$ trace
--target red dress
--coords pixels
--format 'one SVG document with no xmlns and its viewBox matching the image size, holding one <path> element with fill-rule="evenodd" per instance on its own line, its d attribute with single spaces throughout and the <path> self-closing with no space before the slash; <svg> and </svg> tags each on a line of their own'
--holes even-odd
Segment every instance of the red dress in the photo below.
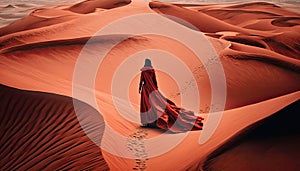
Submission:
<svg viewBox="0 0 300 171">
<path fill-rule="evenodd" d="M 203 118 L 201 117 L 195 116 L 193 112 L 177 106 L 170 100 L 166 98 L 159 92 L 156 79 L 155 70 L 151 67 L 144 67 L 140 70 L 142 71 L 140 79 L 141 97 L 140 109 L 141 121 L 142 125 L 149 125 L 153 126 L 176 133 L 181 132 L 193 130 L 201 130 L 203 126 L 202 122 Z"/>
</svg>

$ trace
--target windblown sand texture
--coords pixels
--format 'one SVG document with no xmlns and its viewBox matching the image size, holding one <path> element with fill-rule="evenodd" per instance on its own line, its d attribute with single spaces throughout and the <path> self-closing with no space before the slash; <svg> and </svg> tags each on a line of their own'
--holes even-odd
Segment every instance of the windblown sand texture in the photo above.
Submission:
<svg viewBox="0 0 300 171">
<path fill-rule="evenodd" d="M 299 110 L 300 86 L 300 14 L 272 3 L 262 2 L 227 4 L 193 4 L 134 1 L 126 0 L 89 0 L 78 3 L 71 3 L 49 8 L 38 8 L 22 18 L 0 29 L 0 98 L 1 102 L 0 113 L 0 170 L 148 170 L 226 170 L 230 171 L 277 170 L 286 170 L 295 171 L 300 168 L 299 160 L 300 154 Z M 209 113 L 212 92 L 209 77 L 203 63 L 196 58 L 194 53 L 182 44 L 169 38 L 151 34 L 140 35 L 126 39 L 111 49 L 100 66 L 95 81 L 96 102 L 101 111 L 85 102 L 72 98 L 73 74 L 77 59 L 88 41 L 102 28 L 112 22 L 125 17 L 144 13 L 165 14 L 174 17 L 165 17 L 165 23 L 172 23 L 184 28 L 185 32 L 202 32 L 217 52 L 225 73 L 227 94 L 225 107 L 222 118 L 211 138 L 204 144 L 198 144 L 199 136 L 205 130 L 206 120 L 204 120 L 204 130 L 189 132 L 185 139 L 173 149 L 159 156 L 149 157 L 150 152 L 163 150 L 164 145 L 157 142 L 148 145 L 145 140 L 160 136 L 176 136 L 176 134 L 165 135 L 161 130 L 149 128 L 141 128 L 139 124 L 130 121 L 120 115 L 113 104 L 111 84 L 116 70 L 129 56 L 148 49 L 160 49 L 168 52 L 181 59 L 193 73 L 201 95 L 200 110 L 195 112 L 207 119 L 214 113 Z M 172 77 L 166 73 L 158 71 L 157 78 L 160 90 L 170 99 L 180 105 L 182 92 Z M 88 45 L 92 50 L 86 61 L 92 63 L 97 61 L 97 53 L 107 48 L 123 35 L 116 34 L 97 37 L 93 43 Z M 130 102 L 135 110 L 139 110 L 139 99 L 138 88 L 139 74 L 130 83 L 128 91 Z M 90 135 L 98 137 L 100 143 L 110 146 L 116 151 L 129 153 L 135 158 L 125 158 L 111 153 L 92 141 Z M 115 137 L 104 135 L 107 125 L 125 137 L 124 146 L 118 146 Z M 141 68 L 144 60 L 137 58 L 131 66 Z M 0 8 L 7 10 L 20 7 L 9 5 Z M 74 102 L 79 106 L 79 114 L 74 108 Z M 184 81 L 189 82 L 189 78 L 181 77 Z M 153 67 L 158 61 L 153 59 Z M 82 120 L 78 119 L 78 114 L 82 116 Z"/>
</svg>

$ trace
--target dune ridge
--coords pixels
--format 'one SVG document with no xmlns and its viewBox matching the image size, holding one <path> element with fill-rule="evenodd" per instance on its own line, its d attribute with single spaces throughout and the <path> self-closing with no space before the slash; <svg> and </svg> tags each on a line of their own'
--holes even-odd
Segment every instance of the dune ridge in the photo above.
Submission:
<svg viewBox="0 0 300 171">
<path fill-rule="evenodd" d="M 73 105 L 73 98 L 46 93 L 27 91 L 20 90 L 2 85 L 0 85 L 1 106 L 0 117 L 1 126 L 0 151 L 1 160 L 0 165 L 1 170 L 39 170 L 43 169 L 48 170 L 65 170 L 92 169 L 108 170 L 108 166 L 102 156 L 101 150 L 87 136 L 81 127 L 77 119 Z M 96 129 L 104 129 L 104 123 L 100 123 L 103 127 L 93 124 L 92 116 L 97 115 L 101 116 L 95 109 L 79 101 L 76 101 L 81 111 L 86 117 L 86 123 L 90 130 Z"/>
<path fill-rule="evenodd" d="M 31 48 L 36 48 L 51 47 L 55 47 L 73 45 L 83 45 L 88 42 L 91 38 L 92 37 L 79 37 L 77 38 L 70 39 L 52 40 L 48 41 L 24 44 L 19 45 L 7 48 L 2 49 L 0 52 L 4 54 L 7 53 L 11 53 L 15 51 L 25 51 Z M 114 34 L 116 35 L 100 36 L 93 36 L 93 42 L 90 41 L 89 43 L 108 43 L 115 42 L 119 40 L 122 40 L 126 38 L 126 40 L 133 41 L 146 40 L 146 38 L 141 37 L 143 36 L 137 37 L 139 36 L 132 37 L 129 35 L 118 35 Z"/>
<path fill-rule="evenodd" d="M 93 13 L 97 8 L 110 9 L 123 6 L 131 3 L 131 0 L 109 0 L 111 1 L 107 0 L 103 1 L 84 1 L 80 3 L 74 5 L 67 9 L 73 12 L 82 14 Z"/>
<path fill-rule="evenodd" d="M 269 141 L 263 141 L 255 147 L 250 144 L 258 138 L 248 132 L 250 126 L 254 126 L 253 132 L 260 130 L 259 125 L 273 125 L 281 119 L 288 120 L 284 115 L 289 116 L 290 109 L 299 109 L 300 89 L 300 53 L 299 14 L 272 3 L 260 2 L 233 4 L 213 4 L 205 5 L 177 3 L 151 2 L 119 0 L 90 0 L 75 4 L 66 4 L 51 8 L 42 8 L 34 10 L 31 14 L 5 27 L 0 28 L 0 76 L 1 110 L 1 130 L 0 148 L 2 157 L 0 169 L 67 169 L 122 170 L 127 169 L 170 170 L 211 170 L 224 168 L 220 161 L 230 159 L 238 161 L 233 155 L 241 155 L 244 150 L 271 145 Z M 168 52 L 183 61 L 195 77 L 195 82 L 191 82 L 190 78 L 181 77 L 185 88 L 197 84 L 201 97 L 200 110 L 194 111 L 205 118 L 204 124 L 215 113 L 208 113 L 211 101 L 211 84 L 205 67 L 211 63 L 201 63 L 192 51 L 180 43 L 169 38 L 157 35 L 128 35 L 116 34 L 94 37 L 95 33 L 108 24 L 124 17 L 143 13 L 165 14 L 165 23 L 184 28 L 185 33 L 201 31 L 218 54 L 224 69 L 227 90 L 226 103 L 222 119 L 211 139 L 204 144 L 198 144 L 199 138 L 205 130 L 192 132 L 175 148 L 159 156 L 150 157 L 145 154 L 161 149 L 167 144 L 145 143 L 145 140 L 161 135 L 164 137 L 163 132 L 153 129 L 141 129 L 139 124 L 129 120 L 118 113 L 112 100 L 112 85 L 114 75 L 119 66 L 130 56 L 136 55 L 128 69 L 135 68 L 138 74 L 144 59 L 138 53 L 152 57 L 154 66 L 167 57 L 167 53 L 147 53 L 147 49 L 158 49 Z M 77 60 L 85 47 L 89 48 L 88 55 L 83 61 L 90 65 L 99 62 L 99 53 L 108 49 L 110 45 L 127 38 L 112 48 L 99 68 L 95 80 L 95 98 L 99 109 L 94 109 L 83 102 L 78 102 L 82 108 L 83 114 L 88 113 L 92 115 L 85 120 L 93 136 L 100 136 L 92 130 L 97 125 L 90 124 L 102 107 L 101 114 L 105 123 L 124 136 L 128 140 L 124 146 L 113 146 L 119 143 L 112 135 L 104 141 L 116 151 L 134 153 L 135 159 L 121 157 L 99 148 L 81 128 L 75 115 L 72 102 L 73 76 Z M 157 72 L 159 89 L 178 104 L 185 90 L 180 90 L 165 74 Z M 138 110 L 139 98 L 137 91 L 139 77 L 134 77 L 129 87 L 128 94 L 131 105 Z M 277 157 L 257 166 L 269 170 L 280 168 L 267 163 L 276 162 Z M 144 142 L 138 145 L 130 143 L 140 140 L 132 136 L 140 133 Z M 279 157 L 289 155 L 289 150 L 274 151 Z M 289 143 L 294 137 L 297 141 L 298 132 L 289 136 L 282 144 Z M 128 112 L 130 107 L 126 106 L 128 99 L 120 99 L 121 106 Z M 83 83 L 76 85 L 87 91 L 92 91 Z M 249 157 L 261 154 L 261 151 L 254 151 Z M 246 134 L 235 143 L 239 134 Z M 24 120 L 18 117 L 18 112 L 25 116 Z M 237 168 L 245 165 L 235 162 Z M 233 142 L 234 146 L 227 147 L 227 143 Z M 136 149 L 125 151 L 128 146 Z M 140 153 L 147 156 L 139 159 Z M 94 42 L 86 44 L 93 37 Z M 179 167 L 173 163 L 182 163 Z M 296 165 L 291 161 L 291 168 Z M 273 134 L 269 131 L 264 135 Z M 278 140 L 277 134 L 273 139 Z M 132 118 L 139 118 L 135 114 Z M 54 137 L 47 137 L 46 133 Z M 23 155 L 23 150 L 28 152 Z M 28 110 L 21 108 L 26 106 Z"/>
<path fill-rule="evenodd" d="M 299 124 L 297 124 L 299 117 L 298 112 L 300 101 L 298 100 L 270 116 L 248 127 L 241 131 L 215 151 L 208 156 L 203 166 L 203 170 L 259 170 L 273 168 L 273 170 L 285 170 L 296 171 L 300 166 L 296 159 L 299 157 L 299 150 L 298 146 L 300 139 Z M 280 155 L 284 151 L 290 152 L 285 155 Z M 231 163 L 240 163 L 238 166 Z M 276 160 L 276 164 L 272 163 Z M 233 157 L 227 157 L 229 156 L 235 156 Z"/>
</svg>

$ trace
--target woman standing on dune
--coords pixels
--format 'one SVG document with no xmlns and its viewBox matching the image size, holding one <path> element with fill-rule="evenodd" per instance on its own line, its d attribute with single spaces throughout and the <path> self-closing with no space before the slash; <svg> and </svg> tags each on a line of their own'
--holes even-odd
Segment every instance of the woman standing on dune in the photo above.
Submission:
<svg viewBox="0 0 300 171">
<path fill-rule="evenodd" d="M 195 116 L 193 112 L 179 107 L 175 105 L 172 101 L 166 98 L 162 95 L 158 89 L 155 71 L 152 66 L 150 59 L 145 59 L 145 63 L 143 68 L 141 69 L 142 73 L 141 74 L 139 88 L 139 92 L 141 96 L 140 108 L 141 122 L 143 126 L 156 127 L 176 133 L 181 132 L 193 130 L 201 130 L 203 126 L 202 122 L 203 118 L 201 117 Z"/>
</svg>

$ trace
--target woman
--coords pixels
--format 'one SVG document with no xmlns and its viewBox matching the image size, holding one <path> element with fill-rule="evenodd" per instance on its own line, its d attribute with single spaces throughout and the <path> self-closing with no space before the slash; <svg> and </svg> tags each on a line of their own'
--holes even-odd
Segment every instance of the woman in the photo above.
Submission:
<svg viewBox="0 0 300 171">
<path fill-rule="evenodd" d="M 193 112 L 184 109 L 177 106 L 170 100 L 164 97 L 158 90 L 156 78 L 155 71 L 152 66 L 150 59 L 145 59 L 145 63 L 143 68 L 141 69 L 142 73 L 141 74 L 139 88 L 139 92 L 141 95 L 141 102 L 140 106 L 141 122 L 143 126 L 147 126 L 156 127 L 176 133 L 181 132 L 193 130 L 201 130 L 203 126 L 202 122 L 203 118 L 201 117 L 195 116 Z"/>
</svg>

